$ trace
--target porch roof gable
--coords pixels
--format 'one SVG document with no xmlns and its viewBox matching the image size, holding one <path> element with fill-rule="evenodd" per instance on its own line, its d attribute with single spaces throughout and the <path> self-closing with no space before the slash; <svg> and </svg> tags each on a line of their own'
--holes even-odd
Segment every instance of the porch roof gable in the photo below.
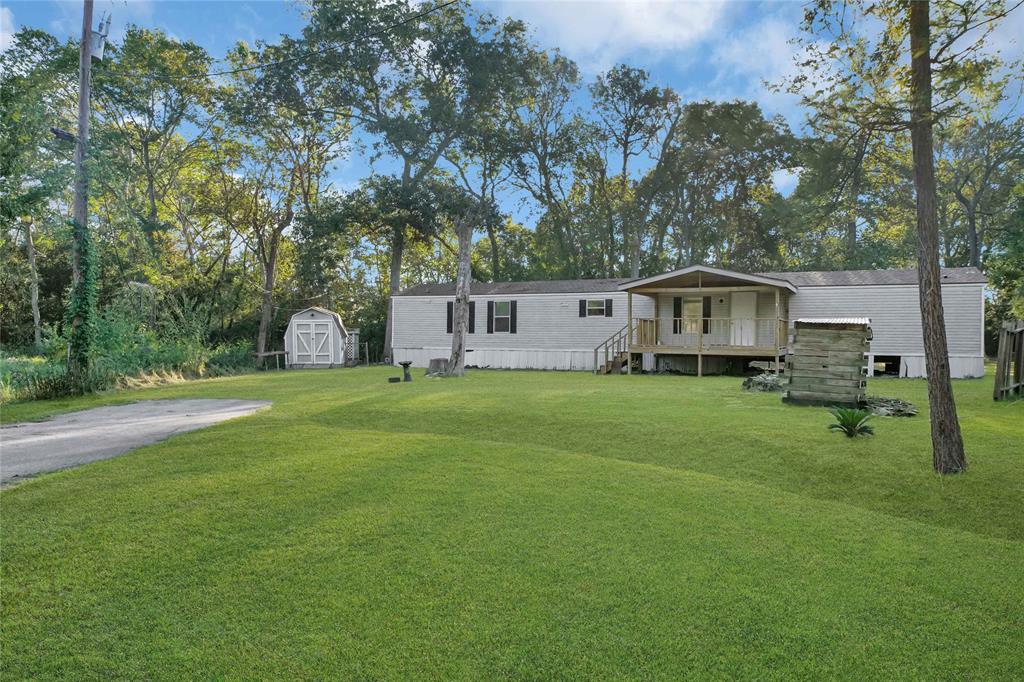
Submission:
<svg viewBox="0 0 1024 682">
<path fill-rule="evenodd" d="M 627 291 L 651 287 L 695 287 L 699 284 L 709 288 L 720 286 L 731 286 L 748 284 L 772 286 L 796 293 L 797 287 L 788 281 L 760 275 L 737 272 L 701 265 L 694 265 L 682 269 L 625 282 L 619 285 L 620 290 Z"/>
</svg>

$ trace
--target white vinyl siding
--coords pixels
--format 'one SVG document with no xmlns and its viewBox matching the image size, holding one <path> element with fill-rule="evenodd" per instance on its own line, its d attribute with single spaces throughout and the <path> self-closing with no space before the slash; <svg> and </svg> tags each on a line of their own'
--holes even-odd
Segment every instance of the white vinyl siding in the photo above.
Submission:
<svg viewBox="0 0 1024 682">
<path fill-rule="evenodd" d="M 871 353 L 877 355 L 905 355 L 924 354 L 923 345 L 918 287 L 910 285 L 889 285 L 885 286 L 805 287 L 792 296 L 789 305 L 790 320 L 821 317 L 870 317 L 873 334 Z M 983 321 L 982 284 L 953 284 L 941 286 L 950 356 L 982 356 Z"/>
<path fill-rule="evenodd" d="M 477 309 L 476 333 L 468 337 L 468 348 L 474 352 L 467 355 L 467 365 L 506 367 L 517 366 L 556 369 L 592 369 L 594 348 L 626 326 L 627 293 L 618 291 L 598 293 L 532 294 L 485 296 L 473 296 Z M 394 308 L 394 324 L 392 344 L 396 361 L 409 359 L 417 366 L 426 365 L 431 357 L 441 357 L 450 352 L 451 335 L 446 333 L 447 303 L 451 296 L 397 296 L 392 299 Z M 516 333 L 486 333 L 486 317 L 487 301 L 516 301 Z M 579 317 L 579 301 L 598 298 L 613 300 L 613 315 L 609 317 Z M 653 302 L 646 296 L 633 296 L 633 313 L 636 318 L 653 316 Z"/>
</svg>

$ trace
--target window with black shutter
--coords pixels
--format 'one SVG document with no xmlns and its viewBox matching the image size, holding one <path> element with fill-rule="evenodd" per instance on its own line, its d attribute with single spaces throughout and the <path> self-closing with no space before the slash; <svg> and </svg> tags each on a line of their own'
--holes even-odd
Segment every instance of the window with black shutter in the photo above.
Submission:
<svg viewBox="0 0 1024 682">
<path fill-rule="evenodd" d="M 447 324 L 446 329 L 449 334 L 453 333 L 454 327 L 454 301 L 447 301 Z M 469 304 L 469 320 L 468 333 L 475 333 L 475 302 L 471 301 Z"/>
<path fill-rule="evenodd" d="M 511 324 L 511 301 L 494 301 L 494 333 L 510 332 Z"/>
<path fill-rule="evenodd" d="M 702 330 L 704 334 L 710 333 L 711 302 L 711 296 L 704 296 L 702 303 L 702 317 L 703 319 Z"/>
<path fill-rule="evenodd" d="M 673 297 L 673 334 L 678 334 L 682 333 L 682 315 L 683 301 L 682 297 Z"/>
</svg>

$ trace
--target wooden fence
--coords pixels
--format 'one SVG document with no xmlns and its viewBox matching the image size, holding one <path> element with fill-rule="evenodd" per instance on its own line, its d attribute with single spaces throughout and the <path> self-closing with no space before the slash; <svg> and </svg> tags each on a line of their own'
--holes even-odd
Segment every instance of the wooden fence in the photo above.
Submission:
<svg viewBox="0 0 1024 682">
<path fill-rule="evenodd" d="M 1012 397 L 1024 395 L 1024 321 L 1018 320 L 1003 323 L 1003 327 L 1000 331 L 995 376 L 994 399 L 998 401 Z"/>
</svg>

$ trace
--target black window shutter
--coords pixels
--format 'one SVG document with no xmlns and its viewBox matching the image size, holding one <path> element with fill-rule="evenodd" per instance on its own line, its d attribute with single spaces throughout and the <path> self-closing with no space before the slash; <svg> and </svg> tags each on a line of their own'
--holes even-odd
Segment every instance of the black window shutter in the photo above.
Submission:
<svg viewBox="0 0 1024 682">
<path fill-rule="evenodd" d="M 510 324 L 509 333 L 515 334 L 517 330 L 517 301 L 513 300 L 510 303 Z"/>
<path fill-rule="evenodd" d="M 475 333 L 475 301 L 471 301 L 469 304 L 469 333 Z"/>
<path fill-rule="evenodd" d="M 702 315 L 703 319 L 702 330 L 704 334 L 710 333 L 710 322 L 709 318 L 711 317 L 711 296 L 704 296 L 702 302 Z"/>
<path fill-rule="evenodd" d="M 486 333 L 492 334 L 494 330 L 494 301 L 487 301 L 487 314 Z"/>
<path fill-rule="evenodd" d="M 605 317 L 613 317 L 613 299 L 605 299 Z"/>
<path fill-rule="evenodd" d="M 673 333 L 677 334 L 681 333 L 682 327 L 682 321 L 678 318 L 682 318 L 682 297 L 673 297 Z"/>
<path fill-rule="evenodd" d="M 453 333 L 454 301 L 447 301 L 447 325 L 446 329 L 449 334 Z"/>
<path fill-rule="evenodd" d="M 587 317 L 587 299 L 579 299 L 579 317 Z"/>
</svg>

